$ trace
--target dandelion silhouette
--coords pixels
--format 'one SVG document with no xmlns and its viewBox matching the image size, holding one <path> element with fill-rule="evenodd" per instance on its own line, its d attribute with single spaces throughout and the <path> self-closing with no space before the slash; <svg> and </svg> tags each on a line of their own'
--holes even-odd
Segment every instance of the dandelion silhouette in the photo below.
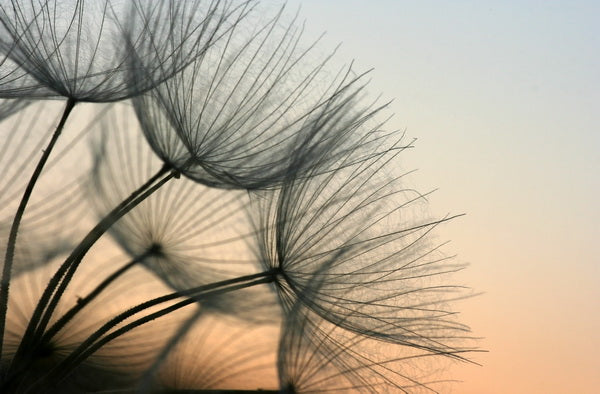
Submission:
<svg viewBox="0 0 600 394">
<path fill-rule="evenodd" d="M 225 190 L 207 187 L 186 179 L 180 179 L 163 187 L 135 208 L 111 227 L 109 233 L 133 259 L 137 260 L 175 290 L 184 290 L 215 282 L 255 273 L 258 269 L 248 247 L 249 239 L 255 235 L 251 233 L 245 210 L 249 202 L 247 193 L 241 190 Z M 115 116 L 104 118 L 101 137 L 93 145 L 95 161 L 89 180 L 89 199 L 100 217 L 121 201 L 161 167 L 161 163 L 148 146 L 141 132 L 127 122 L 128 108 L 124 107 L 111 113 Z M 269 306 L 271 302 L 267 289 L 252 289 L 251 294 L 246 291 L 229 295 L 230 302 L 221 297 L 202 303 L 203 310 L 213 307 L 222 312 L 226 312 L 250 319 L 269 319 Z"/>
<path fill-rule="evenodd" d="M 160 286 L 148 281 L 148 277 L 139 271 L 127 276 L 123 276 L 104 293 L 50 339 L 39 346 L 32 354 L 28 364 L 13 381 L 5 382 L 5 386 L 16 392 L 24 392 L 30 389 L 30 385 L 40 379 L 57 365 L 76 348 L 80 342 L 108 317 L 145 296 L 161 290 Z M 170 328 L 163 323 L 128 336 L 105 347 L 70 374 L 68 378 L 60 382 L 46 382 L 45 390 L 52 391 L 54 385 L 57 392 L 87 392 L 110 388 L 121 388 L 130 387 L 152 360 L 152 356 L 166 339 Z M 7 335 L 5 339 L 5 353 L 2 360 L 4 364 L 14 355 L 44 284 L 52 273 L 52 268 L 57 265 L 55 260 L 51 265 L 39 267 L 24 274 L 15 279 L 14 290 L 11 294 L 9 313 L 7 317 Z M 74 305 L 95 286 L 98 279 L 109 271 L 114 264 L 112 260 L 98 261 L 96 265 L 82 271 L 80 276 L 73 282 L 73 286 L 62 298 L 57 310 L 57 316 L 62 315 Z"/>
<path fill-rule="evenodd" d="M 408 186 L 399 159 L 410 145 L 397 130 L 387 130 L 385 110 L 391 104 L 368 98 L 366 73 L 354 72 L 354 66 L 334 67 L 336 51 L 322 51 L 320 40 L 307 40 L 299 15 L 255 1 L 101 0 L 0 0 L 0 249 L 5 255 L 0 293 L 0 391 L 5 392 L 175 392 L 194 389 L 203 392 L 234 392 L 274 390 L 284 393 L 321 392 L 438 392 L 445 388 L 434 367 L 435 360 L 465 360 L 470 347 L 468 327 L 458 322 L 451 303 L 469 294 L 451 279 L 464 266 L 445 254 L 434 233 L 441 224 L 456 217 L 430 218 L 426 213 L 427 197 Z M 93 102 L 98 112 L 84 128 L 92 150 L 66 142 L 58 155 L 52 153 L 74 126 L 71 110 L 82 102 Z M 67 99 L 59 119 L 38 104 L 45 99 Z M 107 258 L 118 250 L 119 258 Z"/>
<path fill-rule="evenodd" d="M 74 106 L 81 101 L 102 102 L 121 100 L 138 94 L 155 86 L 183 68 L 192 50 L 199 55 L 203 52 L 196 47 L 208 47 L 223 19 L 217 13 L 224 10 L 216 3 L 207 5 L 189 2 L 189 8 L 172 1 L 164 0 L 123 3 L 104 1 L 89 1 L 79 0 L 67 1 L 19 2 L 12 0 L 0 3 L 0 54 L 4 55 L 0 68 L 0 98 L 42 98 L 63 97 L 67 98 L 63 115 L 32 175 L 16 212 L 8 239 L 0 292 L 0 334 L 2 334 L 17 235 L 21 220 L 38 178 Z M 149 55 L 156 66 L 152 69 L 146 67 L 143 80 L 130 80 L 132 62 L 128 60 L 138 46 L 140 50 L 135 59 L 145 59 Z M 126 15 L 126 20 L 119 20 L 118 15 Z M 175 25 L 186 26 L 182 29 L 174 29 Z M 148 46 L 154 50 L 148 53 Z M 171 34 L 176 30 L 181 34 Z M 170 18 L 163 18 L 166 13 Z"/>
<path fill-rule="evenodd" d="M 334 324 L 324 319 L 309 308 L 302 302 L 296 302 L 285 315 L 278 352 L 278 369 L 281 391 L 287 393 L 318 392 L 353 392 L 376 393 L 382 392 L 429 393 L 441 392 L 447 382 L 434 366 L 435 353 L 409 346 L 392 346 L 374 338 L 344 329 L 341 324 Z M 315 278 L 312 286 L 319 287 L 322 282 Z M 385 330 L 390 327 L 382 324 L 379 329 Z"/>
<path fill-rule="evenodd" d="M 450 263 L 430 241 L 431 230 L 446 219 L 429 221 L 423 217 L 419 204 L 424 202 L 424 196 L 401 185 L 405 173 L 398 174 L 395 158 L 400 151 L 394 149 L 394 145 L 379 154 L 351 165 L 341 162 L 335 170 L 304 179 L 293 178 L 278 191 L 255 198 L 258 206 L 253 212 L 262 212 L 256 221 L 258 227 L 266 230 L 261 232 L 258 252 L 265 268 L 279 272 L 276 284 L 281 303 L 288 308 L 299 300 L 323 318 L 348 330 L 389 342 L 414 347 L 441 354 L 451 355 L 458 350 L 447 344 L 454 336 L 462 337 L 468 328 L 451 320 L 453 313 L 443 309 L 445 292 L 451 298 L 460 297 L 460 287 L 444 285 L 444 276 L 461 269 L 460 265 Z M 319 280 L 319 286 L 314 286 L 314 280 Z M 351 156 L 345 160 L 352 162 Z"/>
<path fill-rule="evenodd" d="M 302 44 L 303 26 L 294 19 L 284 23 L 281 10 L 265 23 L 260 18 L 259 8 L 235 24 L 222 39 L 216 42 L 180 73 L 146 94 L 133 97 L 134 106 L 144 133 L 153 149 L 162 160 L 197 182 L 220 188 L 264 189 L 276 186 L 290 173 L 290 156 L 301 152 L 306 156 L 319 155 L 327 149 L 332 161 L 343 152 L 341 140 L 357 138 L 356 124 L 368 109 L 357 105 L 362 89 L 362 76 L 355 76 L 350 67 L 334 72 L 328 64 L 332 55 L 318 56 L 317 43 Z M 312 167 L 311 159 L 295 163 L 294 171 L 299 177 Z M 340 150 L 330 149 L 336 145 Z"/>
<path fill-rule="evenodd" d="M 0 97 L 55 98 L 65 97 L 75 101 L 98 102 L 118 101 L 134 96 L 152 88 L 183 68 L 194 53 L 201 54 L 203 48 L 208 47 L 220 28 L 220 13 L 226 12 L 224 7 L 202 1 L 179 2 L 164 0 L 121 2 L 104 0 L 88 1 L 80 0 L 58 1 L 54 0 L 17 2 L 3 0 L 0 9 L 0 47 L 6 55 L 0 81 Z M 133 57 L 147 65 L 143 78 L 132 79 Z"/>
</svg>

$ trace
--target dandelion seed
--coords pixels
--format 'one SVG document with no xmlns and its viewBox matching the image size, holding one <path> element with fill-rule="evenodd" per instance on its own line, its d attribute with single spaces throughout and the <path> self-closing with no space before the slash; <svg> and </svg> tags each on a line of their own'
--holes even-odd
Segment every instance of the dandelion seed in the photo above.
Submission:
<svg viewBox="0 0 600 394">
<path fill-rule="evenodd" d="M 298 177 L 307 173 L 312 165 L 311 158 L 319 155 L 328 147 L 332 161 L 341 153 L 330 148 L 335 145 L 343 146 L 342 140 L 363 138 L 357 134 L 356 125 L 369 109 L 357 106 L 363 86 L 359 76 L 353 76 L 351 67 L 334 73 L 329 66 L 331 54 L 317 59 L 316 43 L 302 44 L 303 26 L 295 20 L 286 23 L 282 10 L 266 22 L 260 16 L 265 12 L 257 7 L 233 22 L 224 36 L 193 61 L 188 67 L 147 94 L 138 96 L 133 101 L 142 128 L 152 148 L 162 160 L 193 180 L 213 187 L 257 189 L 277 186 L 292 171 L 290 158 L 301 151 L 307 157 L 303 162 L 296 161 L 294 170 Z"/>
<path fill-rule="evenodd" d="M 0 336 L 7 316 L 7 334 L 1 342 L 0 385 L 2 391 L 82 391 L 147 389 L 152 383 L 165 389 L 273 389 L 277 368 L 281 392 L 429 392 L 442 389 L 429 362 L 435 359 L 464 359 L 469 328 L 457 322 L 448 303 L 466 296 L 463 288 L 452 283 L 451 275 L 464 267 L 444 254 L 433 230 L 452 217 L 431 220 L 425 213 L 426 197 L 407 186 L 397 157 L 407 146 L 397 131 L 385 131 L 381 111 L 388 105 L 366 100 L 364 74 L 355 74 L 352 65 L 335 70 L 331 64 L 335 52 L 319 55 L 319 40 L 305 42 L 304 27 L 295 15 L 288 19 L 283 8 L 272 14 L 253 1 L 103 0 L 0 0 L 0 233 L 5 260 L 0 291 Z M 131 98 L 132 108 L 116 103 L 93 144 L 92 167 L 84 185 L 93 209 L 81 210 L 79 171 L 88 171 L 89 156 L 76 161 L 67 143 L 64 148 L 76 169 L 45 166 L 74 106 L 80 102 L 111 102 Z M 28 99 L 67 98 L 63 114 L 45 149 L 40 142 L 53 118 L 40 113 L 27 128 L 28 114 L 41 108 Z M 94 256 L 118 246 L 128 256 L 100 265 Z M 257 349 L 253 331 L 268 330 L 268 347 Z M 76 246 L 70 239 L 87 225 L 92 228 Z M 55 231 L 57 223 L 67 228 L 73 215 L 80 219 L 69 232 Z M 277 354 L 273 344 L 278 320 L 283 319 Z M 70 182 L 56 182 L 55 174 L 76 174 Z M 138 292 L 148 284 L 159 284 L 160 292 Z M 18 274 L 10 299 L 7 292 L 12 273 Z M 68 250 L 69 255 L 60 266 L 54 257 Z M 25 170 L 33 171 L 28 183 L 18 175 Z M 36 166 L 31 159 L 42 149 L 42 157 Z M 44 182 L 58 183 L 47 193 Z M 185 321 L 173 336 L 173 324 Z M 39 178 L 38 195 L 31 194 Z"/>
<path fill-rule="evenodd" d="M 180 179 L 163 187 L 112 226 L 108 232 L 132 258 L 145 255 L 140 263 L 175 290 L 185 290 L 214 282 L 256 273 L 258 269 L 248 247 L 249 240 L 254 236 L 248 223 L 244 208 L 249 204 L 247 193 L 239 190 L 224 190 L 209 188 L 186 179 Z M 127 107 L 122 107 L 121 115 L 104 119 L 102 137 L 94 143 L 95 163 L 89 182 L 89 198 L 95 211 L 102 217 L 140 185 L 162 165 L 149 148 L 141 132 L 136 133 L 136 125 L 127 123 Z M 231 295 L 227 299 L 215 298 L 202 303 L 204 309 L 214 308 L 251 319 L 270 319 L 269 306 L 274 307 L 268 289 L 258 288 Z"/>
<path fill-rule="evenodd" d="M 114 3 L 107 0 L 89 1 L 79 0 L 67 1 L 21 2 L 5 0 L 0 6 L 0 53 L 3 57 L 0 63 L 0 97 L 42 98 L 66 96 L 67 100 L 61 120 L 33 172 L 14 217 L 7 244 L 0 291 L 0 338 L 4 330 L 4 320 L 18 229 L 33 189 L 74 106 L 80 101 L 101 102 L 121 100 L 149 89 L 178 71 L 188 63 L 189 51 L 181 54 L 180 50 L 208 46 L 226 17 L 219 15 L 213 19 L 221 8 L 218 1 L 203 7 L 204 3 L 188 2 L 192 7 L 182 6 L 180 2 L 165 0 Z M 152 59 L 154 67 L 146 66 L 143 80 L 129 78 L 137 73 L 129 68 L 134 62 L 128 61 L 137 46 L 141 51 L 135 55 L 136 61 Z M 125 20 L 119 20 L 119 15 L 127 15 Z M 202 54 L 203 50 L 199 48 L 195 53 Z M 136 20 L 141 24 L 134 27 Z"/>
<path fill-rule="evenodd" d="M 264 193 L 255 198 L 257 205 L 255 212 L 270 212 L 255 219 L 256 228 L 261 229 L 259 254 L 265 268 L 278 270 L 277 291 L 283 305 L 288 309 L 299 300 L 324 319 L 355 333 L 440 354 L 451 355 L 462 350 L 452 345 L 467 335 L 468 329 L 452 319 L 453 313 L 444 307 L 448 300 L 461 297 L 462 288 L 448 283 L 450 274 L 463 267 L 442 254 L 432 239 L 432 231 L 442 220 L 424 220 L 421 205 L 425 200 L 424 196 L 402 185 L 403 175 L 394 159 L 398 152 L 391 150 L 349 166 L 340 161 L 338 168 L 320 175 L 303 179 L 292 178 L 278 192 Z M 313 286 L 315 279 L 321 284 L 317 287 Z"/>
<path fill-rule="evenodd" d="M 122 100 L 152 88 L 184 67 L 189 60 L 190 48 L 207 47 L 219 26 L 218 14 L 214 21 L 212 17 L 221 9 L 217 3 L 207 4 L 201 1 L 187 2 L 185 6 L 168 0 L 121 2 L 104 0 L 28 1 L 3 0 L 0 6 L 0 50 L 7 55 L 0 68 L 0 97 L 16 97 L 41 98 L 64 97 L 79 101 L 104 102 Z M 143 80 L 139 78 L 132 80 L 131 59 L 137 49 L 136 59 L 153 62 L 147 65 Z"/>
</svg>

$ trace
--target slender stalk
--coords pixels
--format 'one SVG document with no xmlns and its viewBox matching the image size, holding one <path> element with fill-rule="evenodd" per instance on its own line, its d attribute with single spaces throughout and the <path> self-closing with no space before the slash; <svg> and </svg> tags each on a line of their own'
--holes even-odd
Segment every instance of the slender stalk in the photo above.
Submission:
<svg viewBox="0 0 600 394">
<path fill-rule="evenodd" d="M 5 323 L 8 306 L 9 287 L 18 231 L 27 205 L 39 177 L 57 141 L 61 134 L 67 119 L 73 108 L 77 102 L 74 98 L 69 98 L 66 103 L 64 111 L 59 123 L 40 159 L 27 185 L 14 218 L 12 224 L 8 240 L 0 287 L 0 355 L 2 355 L 2 346 L 5 328 Z"/>
<path fill-rule="evenodd" d="M 213 288 L 209 291 L 203 289 L 205 286 L 183 292 L 172 293 L 190 293 L 189 298 L 138 319 L 119 328 L 104 337 L 101 336 L 119 323 L 112 324 L 108 323 L 89 337 L 74 351 L 50 372 L 48 378 L 50 382 L 65 378 L 69 373 L 86 359 L 103 346 L 114 339 L 130 331 L 135 328 L 187 306 L 207 298 L 218 296 L 225 293 L 274 281 L 275 277 L 273 272 L 270 271 L 259 274 L 250 275 L 223 282 L 240 281 L 245 281 L 247 282 L 243 283 L 223 286 L 208 285 Z M 250 276 L 259 279 L 247 281 Z M 148 305 L 145 309 L 153 305 Z"/>
<path fill-rule="evenodd" d="M 70 257 L 70 263 L 63 278 L 54 293 L 45 311 L 36 331 L 35 337 L 39 338 L 43 334 L 55 308 L 71 280 L 83 258 L 87 252 L 100 237 L 117 221 L 165 184 L 177 174 L 172 172 L 171 173 L 149 188 L 113 216 L 110 215 L 104 218 L 84 239 L 72 253 Z M 165 171 L 164 167 L 159 173 Z"/>
<path fill-rule="evenodd" d="M 104 289 L 134 266 L 152 254 L 150 250 L 135 258 L 114 272 L 94 288 L 89 294 L 82 298 L 79 298 L 74 306 L 57 321 L 43 334 L 42 340 L 43 344 L 48 342 L 78 313 L 87 305 L 97 297 Z"/>
<path fill-rule="evenodd" d="M 83 342 L 79 346 L 69 357 L 78 352 L 83 352 L 86 348 L 91 346 L 105 334 L 122 322 L 138 313 L 158 305 L 184 297 L 188 298 L 184 302 L 190 303 L 195 302 L 203 293 L 224 288 L 257 279 L 262 280 L 266 277 L 268 282 L 272 282 L 277 274 L 277 270 L 271 270 L 260 273 L 248 275 L 213 283 L 182 291 L 175 292 L 146 301 L 116 316 L 105 324 L 92 334 Z"/>
<path fill-rule="evenodd" d="M 91 230 L 59 268 L 51 279 L 37 305 L 13 360 L 13 364 L 22 358 L 25 352 L 33 348 L 39 342 L 54 309 L 76 270 L 83 257 L 95 242 L 107 231 L 109 227 L 169 180 L 178 175 L 176 172 L 172 172 L 153 186 L 152 185 L 158 179 L 171 169 L 166 165 L 151 178 L 108 214 Z"/>
</svg>

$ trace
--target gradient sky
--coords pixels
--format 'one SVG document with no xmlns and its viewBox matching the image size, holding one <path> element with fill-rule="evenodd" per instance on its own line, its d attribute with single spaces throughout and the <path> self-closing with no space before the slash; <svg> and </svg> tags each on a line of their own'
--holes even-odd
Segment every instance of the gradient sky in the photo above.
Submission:
<svg viewBox="0 0 600 394">
<path fill-rule="evenodd" d="M 419 168 L 412 180 L 423 191 L 439 188 L 430 200 L 434 214 L 463 213 L 468 214 L 443 228 L 439 237 L 452 240 L 449 249 L 470 265 L 460 279 L 484 294 L 461 303 L 462 321 L 470 325 L 487 353 L 472 357 L 483 366 L 459 365 L 450 371 L 453 378 L 463 381 L 455 385 L 455 393 L 597 393 L 600 386 L 600 254 L 599 249 L 600 197 L 600 110 L 600 39 L 600 2 L 484 1 L 432 2 L 338 0 L 334 1 L 304 0 L 300 9 L 309 33 L 327 31 L 325 42 L 333 44 L 344 42 L 338 53 L 345 59 L 355 59 L 358 70 L 373 68 L 371 94 L 396 99 L 392 105 L 395 115 L 388 127 L 406 130 L 409 137 L 417 137 L 416 147 L 404 159 L 407 169 Z M 297 0 L 289 3 L 292 9 L 301 2 Z"/>
<path fill-rule="evenodd" d="M 414 149 L 402 153 L 405 170 L 419 169 L 410 179 L 421 192 L 439 189 L 429 198 L 433 215 L 467 213 L 439 229 L 440 241 L 451 240 L 446 250 L 470 266 L 457 277 L 458 284 L 465 284 L 482 294 L 459 303 L 460 321 L 470 325 L 482 348 L 489 352 L 471 356 L 479 365 L 455 364 L 448 371 L 448 376 L 457 380 L 452 392 L 461 394 L 550 393 L 600 393 L 600 165 L 600 46 L 600 1 L 508 1 L 288 0 L 289 10 L 300 8 L 300 17 L 306 19 L 306 35 L 315 37 L 326 30 L 323 45 L 332 48 L 341 42 L 338 54 L 343 61 L 355 61 L 355 70 L 363 71 L 373 68 L 369 90 L 371 97 L 381 96 L 381 102 L 394 99 L 391 108 L 395 115 L 388 123 L 388 129 L 406 130 L 407 138 L 417 138 Z"/>
</svg>

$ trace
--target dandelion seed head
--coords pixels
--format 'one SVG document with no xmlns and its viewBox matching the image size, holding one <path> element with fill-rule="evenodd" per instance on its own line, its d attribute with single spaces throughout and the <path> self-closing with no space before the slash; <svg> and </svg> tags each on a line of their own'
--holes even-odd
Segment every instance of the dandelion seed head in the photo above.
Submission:
<svg viewBox="0 0 600 394">
<path fill-rule="evenodd" d="M 394 142 L 378 154 L 358 155 L 366 159 L 356 161 L 348 157 L 350 163 L 305 179 L 292 177 L 280 190 L 271 193 L 253 194 L 257 212 L 269 212 L 255 217 L 255 228 L 260 229 L 258 251 L 265 267 L 280 269 L 283 274 L 277 288 L 281 304 L 288 310 L 299 301 L 322 318 L 358 334 L 439 354 L 459 354 L 463 349 L 457 344 L 468 334 L 468 328 L 456 322 L 447 308 L 447 301 L 461 296 L 462 288 L 448 284 L 451 273 L 463 268 L 441 252 L 440 245 L 435 242 L 432 231 L 445 220 L 429 220 L 423 217 L 420 206 L 425 200 L 423 195 L 403 185 L 404 173 L 400 172 L 394 157 L 405 147 Z"/>
<path fill-rule="evenodd" d="M 220 20 L 217 10 L 221 8 L 218 4 L 199 1 L 176 2 L 168 0 L 149 0 L 128 2 L 104 0 L 80 0 L 32 2 L 20 2 L 13 0 L 4 0 L 0 5 L 0 56 L 5 56 L 0 65 L 0 97 L 56 98 L 65 97 L 78 101 L 107 102 L 122 100 L 151 89 L 183 68 L 189 60 L 191 48 L 205 47 L 220 26 L 212 20 Z M 145 64 L 144 79 L 130 77 L 136 73 L 136 64 Z"/>
<path fill-rule="evenodd" d="M 427 195 L 412 189 L 398 159 L 411 145 L 400 131 L 387 129 L 386 103 L 368 99 L 366 72 L 357 72 L 352 63 L 336 67 L 336 50 L 322 50 L 320 39 L 308 39 L 303 21 L 284 7 L 273 10 L 256 1 L 102 0 L 34 1 L 0 0 L 0 203 L 0 253 L 12 249 L 5 245 L 17 202 L 27 184 L 19 174 L 30 171 L 58 119 L 42 111 L 37 99 L 67 98 L 66 115 L 77 101 L 96 102 L 99 122 L 90 121 L 79 136 L 62 144 L 46 166 L 18 233 L 0 375 L 13 380 L 0 386 L 25 391 L 30 386 L 63 392 L 130 390 L 137 384 L 153 383 L 159 389 L 227 389 L 280 388 L 281 392 L 434 392 L 441 385 L 429 359 L 465 360 L 470 329 L 457 321 L 452 303 L 468 295 L 451 277 L 464 266 L 448 256 L 434 231 L 453 216 L 432 219 L 427 212 Z M 41 304 L 42 320 L 31 317 L 45 288 L 57 305 Z M 89 233 L 82 230 L 111 220 L 116 206 L 125 215 L 111 225 Z M 134 322 L 119 320 L 124 312 L 130 319 L 136 305 L 147 315 Z M 91 156 L 76 144 L 90 133 Z M 165 319 L 154 319 L 166 292 Z M 68 126 L 63 129 L 65 114 L 55 135 L 72 132 Z M 65 321 L 60 320 L 80 305 L 85 307 Z M 136 326 L 110 342 L 111 334 Z M 106 230 L 92 247 L 85 242 Z M 47 283 L 55 272 L 58 289 Z M 56 270 L 67 252 L 74 253 Z"/>
<path fill-rule="evenodd" d="M 244 208 L 249 202 L 246 192 L 239 190 L 226 190 L 210 188 L 187 179 L 183 178 L 173 180 L 136 207 L 110 229 L 109 233 L 127 253 L 172 288 L 180 291 L 257 272 L 259 268 L 252 256 L 248 245 L 254 235 L 248 223 Z M 92 209 L 101 217 L 116 204 L 127 196 L 161 167 L 161 163 L 146 144 L 142 134 L 120 132 L 118 117 L 110 116 L 99 128 L 100 135 L 92 144 L 96 157 L 87 190 Z M 247 316 L 252 319 L 271 319 L 268 309 L 276 307 L 267 288 L 255 288 L 204 302 L 202 306 Z M 258 314 L 251 304 L 263 312 Z M 123 107 L 124 115 L 129 108 Z"/>
<path fill-rule="evenodd" d="M 303 42 L 303 25 L 295 17 L 288 21 L 283 10 L 262 14 L 258 7 L 245 13 L 224 32 L 223 36 L 180 73 L 169 79 L 148 94 L 138 96 L 132 100 L 143 131 L 153 149 L 164 162 L 174 166 L 189 178 L 209 186 L 223 188 L 261 189 L 276 187 L 292 172 L 299 177 L 311 170 L 314 158 L 321 157 L 327 146 L 331 161 L 340 154 L 345 138 L 362 138 L 357 134 L 357 125 L 368 110 L 368 106 L 360 105 L 362 77 L 354 74 L 351 66 L 336 70 L 329 64 L 333 53 L 317 57 L 318 42 Z M 303 155 L 305 159 L 292 162 L 291 157 Z M 339 147 L 335 152 L 330 146 Z"/>
</svg>

